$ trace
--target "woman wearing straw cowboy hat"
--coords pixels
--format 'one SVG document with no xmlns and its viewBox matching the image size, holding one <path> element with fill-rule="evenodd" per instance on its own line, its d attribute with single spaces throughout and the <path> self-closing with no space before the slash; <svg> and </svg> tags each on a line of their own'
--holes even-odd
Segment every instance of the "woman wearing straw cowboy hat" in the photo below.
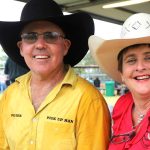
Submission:
<svg viewBox="0 0 150 150">
<path fill-rule="evenodd" d="M 120 97 L 115 105 L 112 116 L 113 120 L 113 135 L 109 146 L 109 150 L 143 150 L 150 149 L 150 14 L 142 13 L 138 13 L 131 16 L 127 19 L 123 25 L 121 35 L 121 39 L 105 40 L 95 36 L 91 36 L 89 39 L 89 46 L 93 56 L 101 68 L 113 79 L 118 82 L 123 83 L 127 86 L 130 92 Z"/>
<path fill-rule="evenodd" d="M 78 63 L 85 55 L 88 49 L 88 37 L 94 33 L 94 26 L 92 18 L 87 13 L 78 13 L 64 16 L 59 6 L 53 0 L 32 0 L 26 4 L 22 11 L 21 17 L 21 21 L 15 22 L 0 22 L 0 42 L 5 52 L 16 62 L 22 66 L 30 69 L 29 73 L 17 78 L 15 82 L 6 89 L 0 102 L 0 149 L 21 150 L 94 150 L 106 150 L 109 142 L 109 124 L 110 120 L 108 108 L 104 99 L 97 89 L 85 80 L 76 75 L 71 67 Z"/>
</svg>

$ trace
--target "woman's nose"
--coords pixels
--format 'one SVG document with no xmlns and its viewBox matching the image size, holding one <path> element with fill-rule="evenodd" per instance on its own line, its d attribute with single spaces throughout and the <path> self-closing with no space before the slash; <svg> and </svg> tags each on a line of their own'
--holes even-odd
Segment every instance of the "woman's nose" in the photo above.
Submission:
<svg viewBox="0 0 150 150">
<path fill-rule="evenodd" d="M 141 71 L 146 69 L 145 64 L 143 61 L 138 61 L 136 67 L 136 71 Z"/>
</svg>

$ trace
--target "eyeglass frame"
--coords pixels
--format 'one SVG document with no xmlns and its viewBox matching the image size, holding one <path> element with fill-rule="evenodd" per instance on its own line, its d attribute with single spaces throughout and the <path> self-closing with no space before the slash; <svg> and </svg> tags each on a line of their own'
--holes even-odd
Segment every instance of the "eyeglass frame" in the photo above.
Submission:
<svg viewBox="0 0 150 150">
<path fill-rule="evenodd" d="M 129 132 L 123 134 L 113 135 L 111 139 L 111 142 L 114 144 L 120 144 L 124 142 L 127 142 L 133 139 L 138 131 L 140 130 L 141 126 L 141 124 L 139 124 L 139 126 L 133 130 Z M 144 144 L 143 138 L 144 139 L 148 141 L 150 141 L 150 127 L 149 129 L 150 125 L 150 117 L 149 120 L 147 121 L 149 121 L 146 132 L 144 135 L 144 137 L 142 138 L 143 146 Z M 125 141 L 117 142 L 113 142 L 113 138 L 119 137 L 120 136 L 129 136 L 129 139 Z M 147 139 L 146 135 L 147 133 L 149 137 Z"/>
<path fill-rule="evenodd" d="M 133 139 L 133 136 L 134 138 L 136 134 L 136 130 L 132 130 L 132 131 L 122 134 L 114 135 L 112 136 L 111 141 L 113 144 L 120 144 L 126 142 L 127 142 Z M 113 139 L 118 137 L 122 137 L 120 136 L 124 137 L 128 137 L 128 139 L 127 140 L 123 140 L 119 142 L 114 142 Z"/>
<path fill-rule="evenodd" d="M 27 33 L 21 33 L 21 35 L 20 35 L 22 40 L 29 44 L 33 44 L 34 43 L 38 40 L 39 36 L 41 36 L 42 35 L 44 40 L 46 41 L 44 42 L 51 44 L 56 43 L 56 42 L 59 38 L 63 38 L 63 39 L 66 37 L 61 34 L 57 32 L 45 32 L 41 33 L 33 32 L 29 32 Z M 51 41 L 47 41 L 49 40 L 47 37 L 48 34 L 51 35 L 50 37 L 54 36 L 55 39 L 51 39 Z M 32 38 L 34 39 L 29 39 L 29 36 L 27 40 L 27 36 L 31 35 L 30 36 L 32 35 L 33 37 Z"/>
<path fill-rule="evenodd" d="M 148 146 L 144 141 L 145 139 L 146 143 L 148 141 L 150 143 L 150 126 L 149 128 L 150 124 L 150 121 L 149 124 L 147 128 L 146 132 L 143 137 L 141 141 L 144 148 L 150 148 L 150 144 Z"/>
</svg>

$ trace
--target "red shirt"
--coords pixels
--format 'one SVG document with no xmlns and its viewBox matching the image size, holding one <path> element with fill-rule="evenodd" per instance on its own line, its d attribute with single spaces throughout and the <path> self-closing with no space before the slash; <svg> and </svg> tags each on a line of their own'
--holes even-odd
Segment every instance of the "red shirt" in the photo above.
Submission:
<svg viewBox="0 0 150 150">
<path fill-rule="evenodd" d="M 134 129 L 131 127 L 133 126 L 132 119 L 132 112 L 131 114 L 133 103 L 133 99 L 131 93 L 127 93 L 126 95 L 120 97 L 115 106 L 113 112 L 112 116 L 113 120 L 113 135 L 123 134 L 123 135 L 130 132 L 131 134 L 135 129 L 135 134 L 133 138 L 132 139 L 127 136 L 126 137 L 127 139 L 131 139 L 129 141 L 120 143 L 118 143 L 120 144 L 112 143 L 112 139 L 109 146 L 109 150 L 146 150 L 150 150 L 150 111 L 149 111 L 139 125 Z M 122 139 L 126 136 L 120 136 L 123 137 L 119 139 Z"/>
</svg>

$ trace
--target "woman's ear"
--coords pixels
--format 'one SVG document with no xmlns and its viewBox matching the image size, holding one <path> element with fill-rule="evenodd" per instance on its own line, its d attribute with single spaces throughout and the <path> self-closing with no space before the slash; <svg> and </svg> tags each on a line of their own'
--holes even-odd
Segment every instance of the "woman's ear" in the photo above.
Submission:
<svg viewBox="0 0 150 150">
<path fill-rule="evenodd" d="M 125 83 L 125 80 L 122 74 L 123 73 L 120 73 L 121 75 L 122 82 Z"/>
</svg>

